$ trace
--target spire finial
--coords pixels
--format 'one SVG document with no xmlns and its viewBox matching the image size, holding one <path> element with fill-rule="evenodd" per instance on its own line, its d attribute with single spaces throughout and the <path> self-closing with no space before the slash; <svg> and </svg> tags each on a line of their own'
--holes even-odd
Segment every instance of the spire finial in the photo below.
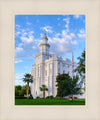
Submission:
<svg viewBox="0 0 100 120">
<path fill-rule="evenodd" d="M 44 35 L 46 35 L 46 30 L 44 28 Z"/>
</svg>

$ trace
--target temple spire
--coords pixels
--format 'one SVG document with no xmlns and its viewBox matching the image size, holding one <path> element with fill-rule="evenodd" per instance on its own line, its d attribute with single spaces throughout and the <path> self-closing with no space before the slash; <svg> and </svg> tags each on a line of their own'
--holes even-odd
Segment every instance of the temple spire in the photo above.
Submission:
<svg viewBox="0 0 100 120">
<path fill-rule="evenodd" d="M 43 53 L 48 53 L 49 55 L 49 50 L 50 46 L 48 42 L 48 39 L 46 35 L 46 31 L 44 29 L 44 34 L 42 38 L 41 42 L 39 46 L 40 46 L 40 52 Z"/>
<path fill-rule="evenodd" d="M 46 35 L 46 30 L 44 28 L 44 35 Z"/>
</svg>

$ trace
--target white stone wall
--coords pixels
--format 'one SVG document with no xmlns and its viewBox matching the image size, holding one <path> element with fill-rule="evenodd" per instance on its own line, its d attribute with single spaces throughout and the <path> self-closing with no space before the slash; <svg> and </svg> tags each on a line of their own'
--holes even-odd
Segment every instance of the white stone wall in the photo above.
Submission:
<svg viewBox="0 0 100 120">
<path fill-rule="evenodd" d="M 70 76 L 72 76 L 72 68 L 71 61 L 68 59 L 61 59 L 63 58 L 56 56 L 55 58 L 54 55 L 49 54 L 49 49 L 50 45 L 48 44 L 48 40 L 46 36 L 46 34 L 45 34 L 40 45 L 40 54 L 38 54 L 35 58 L 35 65 L 33 65 L 32 70 L 33 82 L 31 85 L 31 92 L 34 98 L 38 97 L 36 96 L 42 97 L 42 93 L 43 94 L 40 90 L 41 85 L 45 84 L 47 86 L 48 90 L 47 92 L 46 90 L 46 96 L 50 96 L 51 95 L 56 96 L 57 92 L 56 81 L 56 77 L 58 74 L 58 73 L 62 74 L 63 73 L 69 73 Z"/>
<path fill-rule="evenodd" d="M 69 63 L 66 61 L 62 61 L 64 60 L 60 58 L 59 60 L 57 57 L 51 57 L 50 59 L 46 59 L 44 62 L 44 63 L 41 64 L 37 63 L 37 64 L 33 66 L 32 71 L 32 76 L 34 76 L 34 80 L 33 80 L 34 82 L 32 84 L 32 94 L 34 98 L 37 96 L 42 97 L 42 92 L 40 90 L 41 85 L 45 84 L 47 86 L 48 90 L 47 92 L 46 90 L 46 96 L 50 96 L 51 95 L 56 96 L 57 92 L 56 81 L 56 77 L 58 74 L 58 73 L 62 74 L 63 73 L 69 73 L 70 76 L 72 76 L 72 67 L 71 62 Z"/>
</svg>

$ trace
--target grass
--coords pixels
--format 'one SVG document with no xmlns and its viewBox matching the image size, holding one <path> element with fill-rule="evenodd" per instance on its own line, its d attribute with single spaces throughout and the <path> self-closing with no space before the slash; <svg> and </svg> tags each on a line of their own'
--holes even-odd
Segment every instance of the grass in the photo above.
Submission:
<svg viewBox="0 0 100 120">
<path fill-rule="evenodd" d="M 15 105 L 85 105 L 85 99 L 76 99 L 72 102 L 71 100 L 65 99 L 15 99 Z"/>
</svg>

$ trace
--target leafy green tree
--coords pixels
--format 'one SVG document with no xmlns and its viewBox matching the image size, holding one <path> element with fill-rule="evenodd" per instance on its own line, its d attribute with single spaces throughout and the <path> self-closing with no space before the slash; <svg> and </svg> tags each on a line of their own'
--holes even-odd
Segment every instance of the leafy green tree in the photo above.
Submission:
<svg viewBox="0 0 100 120">
<path fill-rule="evenodd" d="M 27 86 L 23 86 L 21 90 L 19 92 L 19 96 L 24 96 L 26 93 Z"/>
<path fill-rule="evenodd" d="M 29 90 L 29 83 L 32 83 L 33 81 L 33 76 L 32 78 L 31 74 L 28 73 L 24 75 L 23 81 L 27 83 L 27 87 L 26 91 L 27 99 L 29 98 L 29 94 L 28 96 Z"/>
<path fill-rule="evenodd" d="M 65 95 L 71 95 L 72 97 L 72 101 L 73 99 L 73 95 L 82 94 L 83 94 L 82 87 L 83 83 L 80 79 L 79 81 L 79 76 L 77 74 L 75 77 L 74 75 L 69 84 L 69 90 L 68 94 Z"/>
<path fill-rule="evenodd" d="M 21 85 L 17 85 L 16 87 L 15 85 L 15 96 L 19 96 L 19 93 L 22 88 L 22 86 Z"/>
<path fill-rule="evenodd" d="M 42 87 L 40 87 L 40 91 L 43 91 L 43 98 L 45 98 L 45 91 L 48 91 L 48 87 L 47 89 L 46 85 L 42 85 Z"/>
<path fill-rule="evenodd" d="M 69 92 L 69 84 L 71 80 L 71 76 L 70 78 L 69 74 L 59 74 L 56 79 L 57 85 L 56 84 L 57 88 L 57 96 L 62 97 L 67 96 L 65 95 L 69 93 L 66 92 Z"/>
<path fill-rule="evenodd" d="M 66 96 L 71 95 L 72 97 L 72 101 L 73 99 L 73 95 L 80 94 L 82 94 L 82 81 L 79 81 L 79 77 L 77 76 L 73 76 L 73 78 L 72 78 L 67 74 L 59 74 L 56 79 L 57 85 L 56 84 L 57 88 L 57 96 L 63 97 Z"/>
<path fill-rule="evenodd" d="M 79 60 L 77 68 L 75 69 L 75 73 L 77 70 L 78 74 L 79 72 L 80 78 L 82 81 L 84 85 L 84 92 L 85 90 L 85 50 L 84 50 L 80 58 L 79 56 L 78 59 Z"/>
<path fill-rule="evenodd" d="M 78 72 L 84 81 L 85 77 L 85 52 L 84 50 L 81 56 L 82 57 L 78 57 L 79 62 L 78 63 L 77 69 L 74 71 L 78 71 Z"/>
</svg>

